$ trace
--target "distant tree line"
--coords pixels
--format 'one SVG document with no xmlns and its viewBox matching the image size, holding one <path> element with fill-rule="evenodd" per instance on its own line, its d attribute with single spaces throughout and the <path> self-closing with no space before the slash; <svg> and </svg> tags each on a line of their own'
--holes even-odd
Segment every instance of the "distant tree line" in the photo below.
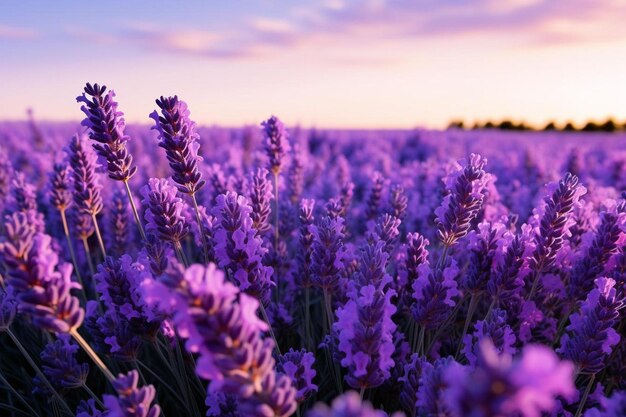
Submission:
<svg viewBox="0 0 626 417">
<path fill-rule="evenodd" d="M 626 131 L 626 122 L 622 123 L 615 122 L 614 120 L 609 118 L 604 123 L 598 123 L 589 121 L 581 127 L 575 125 L 571 122 L 568 122 L 564 125 L 559 125 L 551 121 L 541 128 L 528 125 L 523 122 L 517 123 L 510 120 L 504 120 L 499 122 L 489 121 L 484 123 L 476 122 L 471 125 L 467 124 L 463 121 L 455 120 L 448 125 L 448 129 L 476 130 L 485 129 L 496 129 L 510 131 L 555 131 L 578 132 L 607 132 Z"/>
</svg>

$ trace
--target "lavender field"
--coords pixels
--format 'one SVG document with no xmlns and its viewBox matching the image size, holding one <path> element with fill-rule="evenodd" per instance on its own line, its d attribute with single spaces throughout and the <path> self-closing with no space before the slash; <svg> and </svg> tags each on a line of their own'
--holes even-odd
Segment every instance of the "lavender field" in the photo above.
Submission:
<svg viewBox="0 0 626 417">
<path fill-rule="evenodd" d="M 187 104 L 179 97 L 159 97 L 145 125 L 126 125 L 112 89 L 88 84 L 77 99 L 76 112 L 84 116 L 82 123 L 0 123 L 0 210 L 4 216 L 0 230 L 0 416 L 261 416 L 265 417 L 484 416 L 626 416 L 626 346 L 623 309 L 626 286 L 626 135 L 544 132 L 507 133 L 494 130 L 339 131 L 299 129 L 272 116 L 258 125 L 235 129 L 198 127 Z"/>
</svg>

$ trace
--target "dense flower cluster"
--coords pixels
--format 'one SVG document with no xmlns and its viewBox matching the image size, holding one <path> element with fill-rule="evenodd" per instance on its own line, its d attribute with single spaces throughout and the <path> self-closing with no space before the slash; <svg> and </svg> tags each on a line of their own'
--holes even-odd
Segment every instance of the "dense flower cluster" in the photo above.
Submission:
<svg viewBox="0 0 626 417">
<path fill-rule="evenodd" d="M 127 125 L 113 92 L 100 84 L 87 84 L 80 97 L 88 141 L 77 124 L 26 125 L 0 122 L 0 415 L 107 417 L 208 416 L 237 417 L 381 417 L 385 416 L 508 417 L 621 417 L 626 409 L 626 192 L 626 157 L 623 134 L 605 135 L 442 131 L 384 132 L 289 129 L 274 115 L 259 126 L 240 129 L 195 126 L 186 103 L 176 96 L 159 98 L 152 117 L 155 133 L 140 125 Z"/>
</svg>

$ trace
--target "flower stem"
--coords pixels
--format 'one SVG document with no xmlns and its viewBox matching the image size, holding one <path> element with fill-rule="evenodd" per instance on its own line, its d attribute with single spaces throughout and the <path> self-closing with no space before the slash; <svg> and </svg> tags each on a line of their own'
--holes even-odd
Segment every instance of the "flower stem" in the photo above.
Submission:
<svg viewBox="0 0 626 417">
<path fill-rule="evenodd" d="M 104 245 L 102 237 L 95 214 L 92 213 L 92 219 L 94 224 L 95 232 L 103 258 L 106 258 L 107 254 L 106 255 L 106 250 Z"/>
<path fill-rule="evenodd" d="M 82 386 L 85 391 L 97 402 L 100 407 L 105 408 L 104 404 L 102 402 L 96 395 L 87 385 L 88 384 L 83 384 Z"/>
<path fill-rule="evenodd" d="M 193 202 L 195 212 L 200 234 L 201 236 L 201 240 L 203 248 L 204 260 L 205 264 L 209 264 L 208 248 L 203 223 L 200 215 L 196 197 L 194 192 L 194 194 L 190 194 L 191 198 Z"/>
<path fill-rule="evenodd" d="M 31 414 L 35 416 L 40 417 L 40 414 L 36 412 L 26 400 L 16 391 L 4 377 L 1 372 L 0 375 L 0 381 L 3 385 L 7 387 L 10 392 L 28 409 Z"/>
<path fill-rule="evenodd" d="M 306 286 L 305 291 L 305 345 L 309 351 L 313 351 L 312 346 L 311 336 L 310 315 L 310 288 Z"/>
<path fill-rule="evenodd" d="M 30 355 L 12 331 L 8 327 L 6 331 L 9 336 L 17 347 L 20 352 L 24 357 L 40 379 L 57 399 L 64 410 L 73 415 L 71 410 L 65 401 L 56 390 L 52 385 L 47 378 L 36 364 Z"/>
<path fill-rule="evenodd" d="M 107 379 L 112 383 L 116 379 L 111 372 L 85 339 L 80 335 L 76 329 L 72 329 L 70 333 L 71 335 L 100 369 Z"/>
<path fill-rule="evenodd" d="M 135 203 L 128 182 L 128 180 L 123 180 L 129 200 L 133 213 L 136 223 L 142 239 L 143 240 L 145 241 L 146 239 L 145 233 L 139 217 Z"/>
<path fill-rule="evenodd" d="M 277 340 L 273 331 L 272 326 L 266 313 L 266 311 L 262 303 L 260 302 L 259 302 L 261 314 L 262 314 L 263 319 L 268 325 L 269 332 L 271 336 L 274 341 L 276 351 L 280 357 L 282 354 L 278 344 Z"/>
<path fill-rule="evenodd" d="M 590 379 L 579 403 L 579 405 L 575 415 L 575 417 L 580 417 L 584 408 L 587 399 L 590 392 L 595 379 L 596 374 L 592 374 Z"/>
<path fill-rule="evenodd" d="M 95 270 L 91 256 L 91 253 L 88 242 L 86 237 L 85 236 L 82 240 L 85 253 L 90 271 L 92 276 L 95 275 Z"/>
<path fill-rule="evenodd" d="M 81 286 L 85 299 L 87 298 L 85 292 L 83 283 L 79 268 L 77 263 L 75 254 L 71 239 L 69 232 L 68 222 L 66 216 L 66 210 L 64 209 L 60 211 L 61 217 L 65 236 L 76 276 Z"/>
<path fill-rule="evenodd" d="M 478 304 L 478 297 L 476 294 L 472 294 L 471 297 L 466 319 L 464 326 L 457 349 L 456 353 L 455 358 L 458 358 L 463 343 L 463 339 L 467 333 L 468 330 L 475 311 Z"/>
</svg>

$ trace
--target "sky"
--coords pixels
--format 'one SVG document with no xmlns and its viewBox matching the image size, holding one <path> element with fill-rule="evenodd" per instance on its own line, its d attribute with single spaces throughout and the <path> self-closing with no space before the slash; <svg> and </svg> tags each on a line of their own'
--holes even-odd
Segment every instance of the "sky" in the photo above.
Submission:
<svg viewBox="0 0 626 417">
<path fill-rule="evenodd" d="M 187 102 L 196 122 L 229 126 L 258 123 L 274 113 L 290 125 L 327 128 L 443 128 L 452 120 L 477 121 L 511 119 L 541 126 L 549 120 L 583 122 L 589 120 L 626 119 L 626 2 L 622 0 L 339 0 L 119 1 L 0 1 L 0 120 L 25 118 L 27 108 L 32 108 L 38 120 L 79 120 L 82 116 L 75 100 L 85 82 L 98 82 L 114 89 L 127 121 L 146 123 L 158 96 L 176 94 Z"/>
</svg>

